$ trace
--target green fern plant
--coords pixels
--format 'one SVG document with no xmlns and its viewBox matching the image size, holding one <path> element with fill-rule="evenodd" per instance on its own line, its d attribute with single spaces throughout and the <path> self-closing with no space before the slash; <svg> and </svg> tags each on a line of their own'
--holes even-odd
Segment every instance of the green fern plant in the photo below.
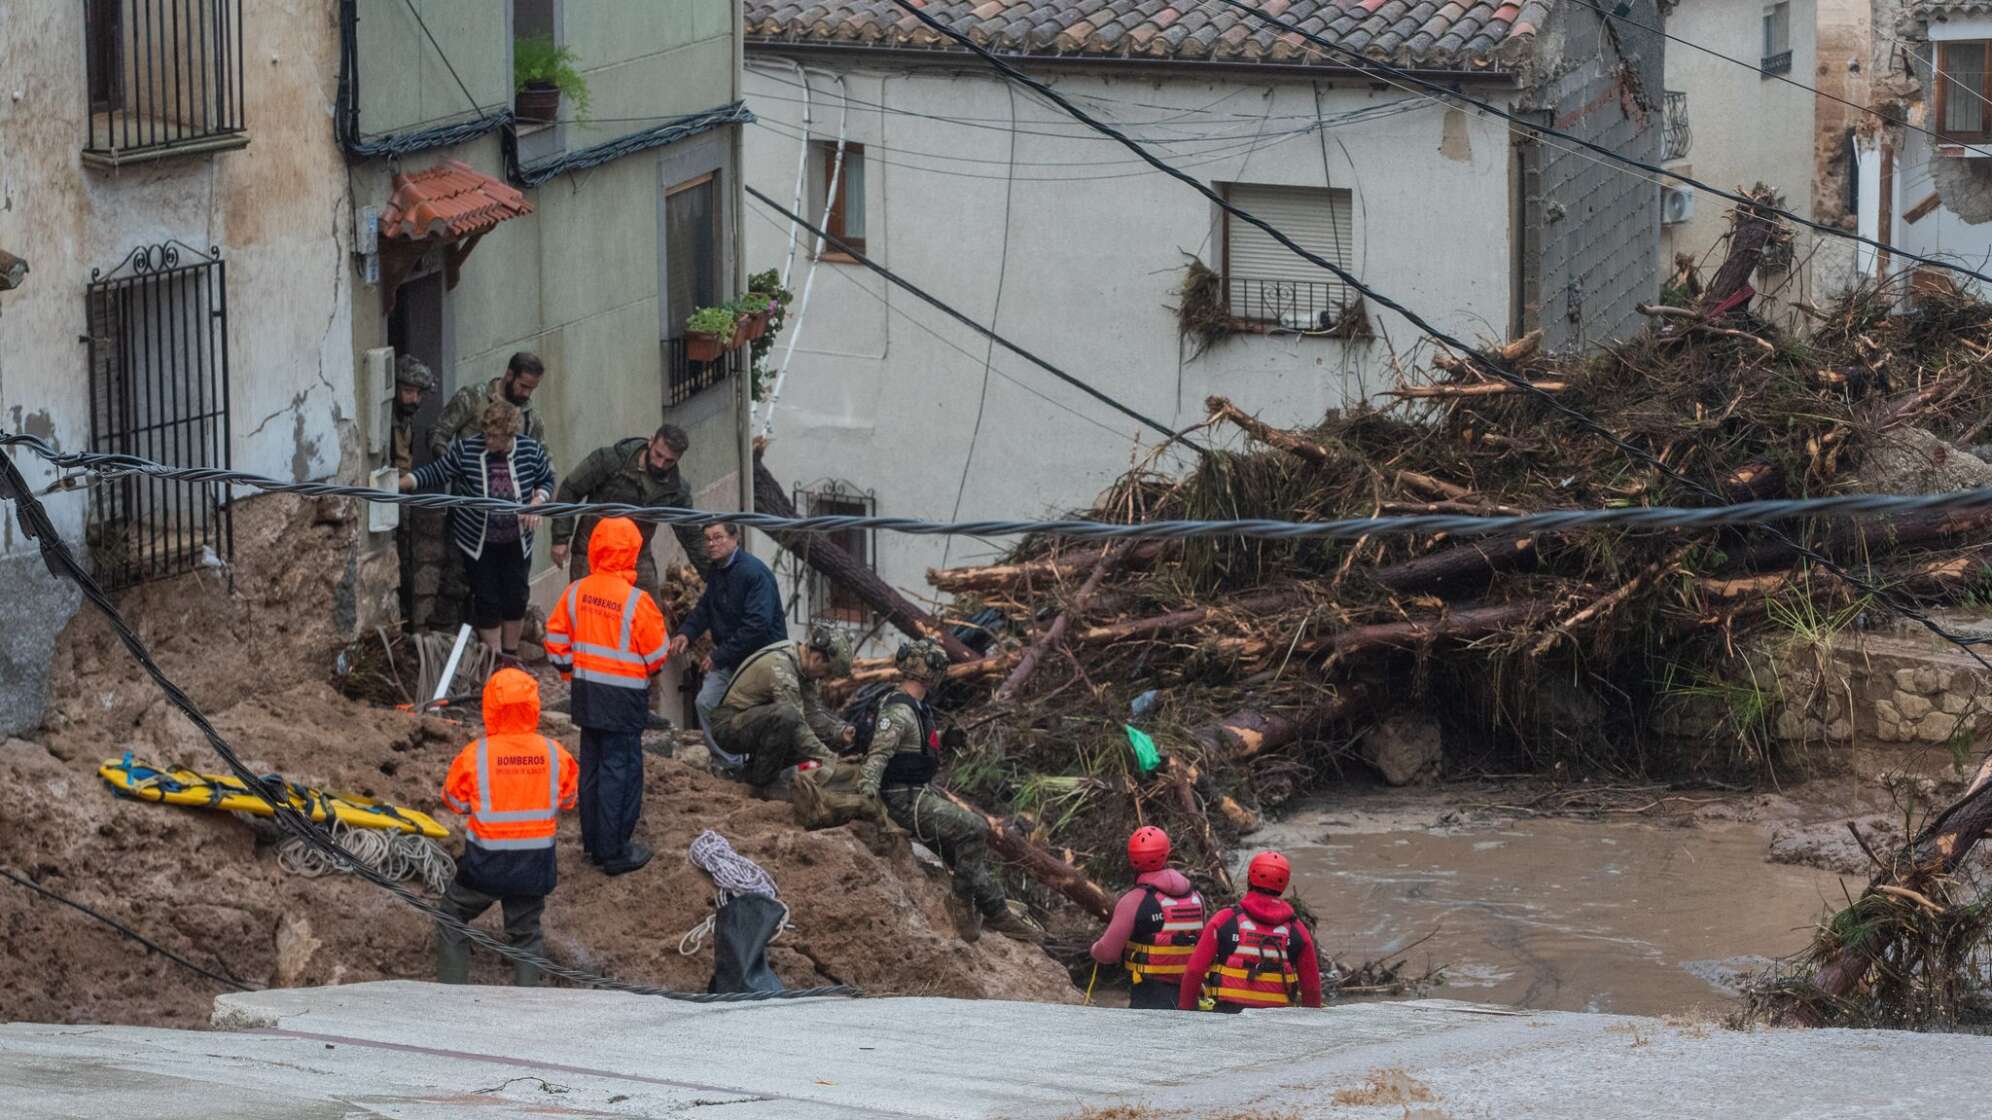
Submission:
<svg viewBox="0 0 1992 1120">
<path fill-rule="evenodd" d="M 515 40 L 513 54 L 515 93 L 532 85 L 551 85 L 559 89 L 572 105 L 576 120 L 585 120 L 591 104 L 588 83 L 577 67 L 578 57 L 571 49 L 559 46 L 548 36 L 535 36 Z"/>
</svg>

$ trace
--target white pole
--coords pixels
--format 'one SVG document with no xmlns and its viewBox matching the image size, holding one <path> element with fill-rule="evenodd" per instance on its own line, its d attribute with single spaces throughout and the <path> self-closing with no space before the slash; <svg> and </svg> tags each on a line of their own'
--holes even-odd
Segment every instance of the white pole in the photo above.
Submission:
<svg viewBox="0 0 1992 1120">
<path fill-rule="evenodd" d="M 466 623 L 461 626 L 449 657 L 438 681 L 435 693 L 430 702 L 430 706 L 434 706 L 445 698 L 456 674 L 462 656 L 472 633 L 472 627 Z"/>
</svg>

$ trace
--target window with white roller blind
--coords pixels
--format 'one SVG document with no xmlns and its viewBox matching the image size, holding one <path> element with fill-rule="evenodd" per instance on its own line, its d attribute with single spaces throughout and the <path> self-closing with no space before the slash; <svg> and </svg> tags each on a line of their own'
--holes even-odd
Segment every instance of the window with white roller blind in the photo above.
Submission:
<svg viewBox="0 0 1992 1120">
<path fill-rule="evenodd" d="M 1235 319 L 1301 330 L 1322 330 L 1333 324 L 1352 294 L 1333 274 L 1299 256 L 1253 224 L 1228 214 L 1224 216 L 1223 273 L 1231 314 Z M 1239 184 L 1228 184 L 1222 189 L 1229 202 L 1276 228 L 1310 252 L 1346 270 L 1353 270 L 1352 195 L 1345 189 Z"/>
</svg>

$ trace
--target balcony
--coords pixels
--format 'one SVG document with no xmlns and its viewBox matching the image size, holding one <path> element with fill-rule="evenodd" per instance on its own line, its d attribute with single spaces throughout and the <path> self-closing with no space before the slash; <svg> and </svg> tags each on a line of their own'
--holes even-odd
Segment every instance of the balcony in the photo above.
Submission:
<svg viewBox="0 0 1992 1120">
<path fill-rule="evenodd" d="M 1668 161 L 1683 160 L 1690 151 L 1693 139 L 1685 91 L 1665 91 L 1664 107 L 1663 158 Z"/>
<path fill-rule="evenodd" d="M 244 117 L 241 0 L 84 0 L 85 78 L 89 107 L 82 153 L 85 163 L 108 168 L 178 155 L 238 148 L 249 143 Z"/>
<path fill-rule="evenodd" d="M 1760 64 L 1760 72 L 1765 77 L 1787 74 L 1792 70 L 1793 53 L 1789 49 L 1762 57 Z"/>
<path fill-rule="evenodd" d="M 702 391 L 720 384 L 732 376 L 746 373 L 750 347 L 742 346 L 726 351 L 719 357 L 706 363 L 689 358 L 684 338 L 664 340 L 662 344 L 666 379 L 665 406 L 670 407 L 684 403 Z"/>
<path fill-rule="evenodd" d="M 1289 331 L 1339 338 L 1368 338 L 1368 325 L 1359 301 L 1352 300 L 1350 292 L 1339 283 L 1233 277 L 1227 282 L 1227 300 L 1230 317 L 1241 329 L 1267 333 Z"/>
</svg>

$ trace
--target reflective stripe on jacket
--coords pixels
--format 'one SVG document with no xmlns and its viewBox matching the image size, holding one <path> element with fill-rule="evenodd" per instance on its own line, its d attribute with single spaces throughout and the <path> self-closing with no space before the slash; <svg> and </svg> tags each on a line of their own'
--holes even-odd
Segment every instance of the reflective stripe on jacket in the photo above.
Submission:
<svg viewBox="0 0 1992 1120">
<path fill-rule="evenodd" d="M 571 681 L 571 715 L 577 725 L 596 730 L 642 730 L 646 724 L 649 678 L 663 668 L 668 656 L 668 634 L 661 614 L 652 599 L 617 574 L 598 571 L 567 586 L 547 624 L 545 649 L 549 662 Z"/>
<path fill-rule="evenodd" d="M 467 745 L 452 762 L 441 793 L 448 808 L 465 816 L 466 847 L 458 863 L 458 878 L 477 889 L 496 895 L 546 895 L 556 882 L 555 840 L 558 812 L 575 808 L 578 798 L 579 766 L 559 743 L 519 726 L 521 718 L 489 719 L 493 706 L 487 695 L 487 735 Z M 530 707 L 531 718 L 537 719 L 536 697 Z"/>
<path fill-rule="evenodd" d="M 1143 884 L 1138 888 L 1147 893 L 1136 918 L 1135 927 L 1124 947 L 1124 964 L 1132 981 L 1141 982 L 1151 977 L 1164 979 L 1172 988 L 1183 974 L 1205 920 L 1205 908 L 1201 894 L 1193 889 L 1185 897 L 1170 896 L 1152 885 Z"/>
<path fill-rule="evenodd" d="M 1235 915 L 1237 943 L 1229 955 L 1206 974 L 1206 992 L 1219 1002 L 1248 1007 L 1283 1007 L 1299 1002 L 1299 978 L 1290 961 L 1291 923 L 1268 925 L 1255 922 L 1240 911 Z"/>
</svg>

